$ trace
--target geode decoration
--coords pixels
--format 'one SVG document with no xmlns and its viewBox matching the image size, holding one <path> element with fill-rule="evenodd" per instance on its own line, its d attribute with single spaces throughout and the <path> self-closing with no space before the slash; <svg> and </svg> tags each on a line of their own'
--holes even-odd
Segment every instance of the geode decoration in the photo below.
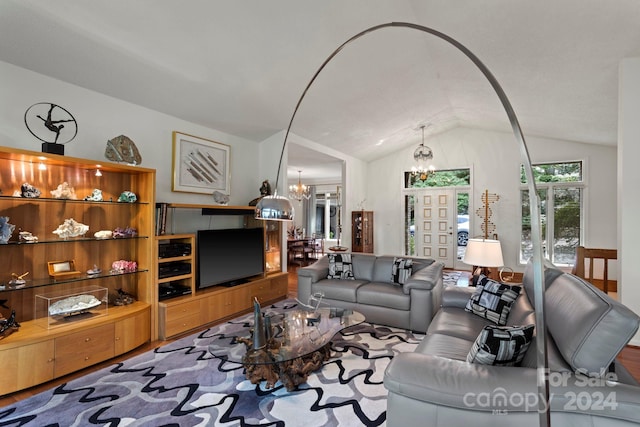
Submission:
<svg viewBox="0 0 640 427">
<path fill-rule="evenodd" d="M 122 202 L 133 203 L 137 201 L 137 197 L 134 192 L 129 191 L 125 191 L 120 194 L 120 195 L 118 199 L 118 202 Z"/>
<path fill-rule="evenodd" d="M 223 193 L 219 191 L 214 191 L 212 194 L 214 200 L 217 204 L 222 205 L 228 205 L 230 198 L 229 200 L 229 195 Z"/>
<path fill-rule="evenodd" d="M 92 193 L 84 198 L 84 200 L 89 201 L 103 201 L 103 197 L 102 192 L 100 189 L 93 189 Z"/>
<path fill-rule="evenodd" d="M 136 236 L 137 234 L 137 229 L 132 227 L 120 228 L 122 227 L 116 227 L 118 228 L 114 229 L 112 234 L 113 238 L 131 238 Z"/>
<path fill-rule="evenodd" d="M 107 141 L 105 152 L 105 157 L 109 160 L 117 162 L 123 162 L 136 165 L 140 164 L 142 159 L 140 153 L 135 144 L 131 139 L 123 135 L 121 135 Z"/>
<path fill-rule="evenodd" d="M 77 198 L 74 188 L 70 186 L 67 182 L 62 182 L 64 183 L 59 184 L 56 190 L 51 190 L 50 192 L 53 198 L 59 199 L 63 199 L 76 200 Z"/>
<path fill-rule="evenodd" d="M 0 217 L 0 244 L 7 244 L 10 239 L 15 228 L 15 225 L 9 223 L 9 217 Z"/>
<path fill-rule="evenodd" d="M 39 198 L 41 194 L 40 190 L 28 183 L 23 183 L 21 187 L 21 197 L 26 198 Z"/>
<path fill-rule="evenodd" d="M 57 229 L 53 231 L 53 233 L 66 240 L 67 238 L 72 237 L 82 236 L 89 230 L 89 226 L 85 225 L 76 221 L 73 218 L 65 219 L 63 224 L 59 225 Z"/>
</svg>

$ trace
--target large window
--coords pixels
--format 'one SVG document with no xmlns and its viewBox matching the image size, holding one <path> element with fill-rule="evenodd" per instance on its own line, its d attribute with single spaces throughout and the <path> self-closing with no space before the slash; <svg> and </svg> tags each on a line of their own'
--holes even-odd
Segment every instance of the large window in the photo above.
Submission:
<svg viewBox="0 0 640 427">
<path fill-rule="evenodd" d="M 544 256 L 552 261 L 555 265 L 562 266 L 572 265 L 575 259 L 575 249 L 580 244 L 584 217 L 583 210 L 584 187 L 582 162 L 537 164 L 533 166 L 534 176 L 538 190 L 541 205 L 542 235 Z M 522 211 L 522 226 L 520 254 L 520 263 L 526 263 L 532 255 L 531 226 L 531 221 L 528 190 L 525 189 L 526 179 L 523 168 L 521 174 L 521 180 L 523 187 L 521 191 Z"/>
</svg>

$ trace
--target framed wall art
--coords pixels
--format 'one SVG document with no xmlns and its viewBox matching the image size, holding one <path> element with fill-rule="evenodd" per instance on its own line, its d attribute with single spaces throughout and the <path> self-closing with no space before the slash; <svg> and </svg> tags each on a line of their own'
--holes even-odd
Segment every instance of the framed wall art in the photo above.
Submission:
<svg viewBox="0 0 640 427">
<path fill-rule="evenodd" d="M 230 195 L 230 146 L 210 140 L 174 131 L 173 136 L 173 144 L 172 191 L 208 194 L 218 191 Z"/>
</svg>

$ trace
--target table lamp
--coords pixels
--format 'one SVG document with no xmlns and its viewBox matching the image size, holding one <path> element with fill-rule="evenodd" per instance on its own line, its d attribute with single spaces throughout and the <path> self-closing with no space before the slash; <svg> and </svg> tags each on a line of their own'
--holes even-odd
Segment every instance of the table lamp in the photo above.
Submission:
<svg viewBox="0 0 640 427">
<path fill-rule="evenodd" d="M 504 265 L 500 241 L 499 240 L 485 239 L 469 239 L 467 245 L 463 261 L 466 264 L 473 265 L 473 274 L 483 274 L 489 278 L 490 271 L 489 267 L 500 267 Z"/>
</svg>

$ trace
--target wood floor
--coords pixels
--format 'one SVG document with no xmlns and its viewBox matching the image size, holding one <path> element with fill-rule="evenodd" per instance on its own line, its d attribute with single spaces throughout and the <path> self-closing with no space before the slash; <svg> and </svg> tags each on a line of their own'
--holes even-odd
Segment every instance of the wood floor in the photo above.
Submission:
<svg viewBox="0 0 640 427">
<path fill-rule="evenodd" d="M 85 369 L 28 389 L 4 396 L 0 397 L 0 408 L 14 403 L 64 383 L 88 374 L 92 372 L 122 361 L 134 356 L 151 350 L 165 344 L 170 341 L 156 341 L 146 344 L 133 351 L 121 356 L 109 360 Z M 618 358 L 621 362 L 638 381 L 640 381 L 640 347 L 634 346 L 627 346 L 620 354 Z M 297 267 L 294 266 L 289 269 L 289 275 L 288 296 L 294 299 L 297 295 Z"/>
</svg>

